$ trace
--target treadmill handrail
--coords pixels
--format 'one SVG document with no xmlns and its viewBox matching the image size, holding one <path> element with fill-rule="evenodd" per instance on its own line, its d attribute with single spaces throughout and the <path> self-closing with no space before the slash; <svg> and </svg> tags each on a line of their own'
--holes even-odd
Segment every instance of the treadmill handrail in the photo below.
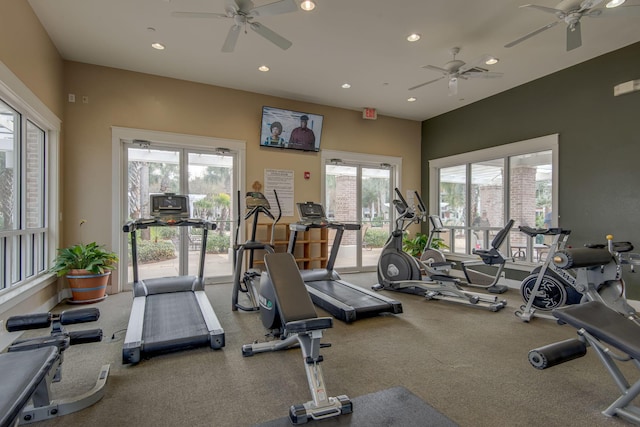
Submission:
<svg viewBox="0 0 640 427">
<path fill-rule="evenodd" d="M 215 223 L 199 218 L 190 218 L 184 219 L 166 220 L 159 218 L 141 218 L 134 221 L 129 221 L 123 225 L 123 232 L 129 233 L 139 229 L 145 229 L 149 227 L 181 226 L 190 226 L 196 228 L 203 228 L 209 230 L 214 230 L 218 227 Z"/>
</svg>

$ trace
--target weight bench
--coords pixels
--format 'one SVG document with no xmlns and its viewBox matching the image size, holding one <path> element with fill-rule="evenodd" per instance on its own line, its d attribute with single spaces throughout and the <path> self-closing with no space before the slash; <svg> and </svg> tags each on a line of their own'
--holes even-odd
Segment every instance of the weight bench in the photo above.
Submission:
<svg viewBox="0 0 640 427">
<path fill-rule="evenodd" d="M 568 306 L 553 310 L 553 315 L 561 322 L 575 327 L 580 338 L 567 340 L 529 351 L 529 357 L 530 364 L 539 369 L 543 369 L 586 355 L 587 344 L 592 347 L 622 393 L 602 414 L 611 417 L 616 415 L 640 425 L 640 408 L 630 403 L 640 394 L 640 379 L 631 385 L 618 367 L 617 362 L 633 361 L 634 365 L 640 369 L 640 325 L 633 320 L 626 317 L 608 307 L 600 301 L 591 301 L 584 304 Z"/>
<path fill-rule="evenodd" d="M 10 332 L 41 328 L 51 326 L 51 335 L 14 341 L 6 353 L 0 354 L 0 427 L 14 426 L 17 422 L 21 424 L 37 422 L 79 411 L 97 402 L 103 397 L 109 371 L 111 365 L 102 366 L 95 385 L 91 390 L 76 397 L 52 400 L 51 396 L 50 383 L 61 381 L 61 367 L 63 359 L 63 352 L 71 345 L 102 341 L 102 330 L 96 329 L 66 332 L 63 325 L 88 322 L 98 320 L 100 312 L 95 307 L 65 311 L 58 315 L 47 313 L 39 313 L 12 317 L 6 320 L 6 329 Z"/>
<path fill-rule="evenodd" d="M 299 346 L 301 349 L 307 378 L 312 400 L 300 405 L 291 405 L 289 415 L 292 424 L 304 424 L 310 419 L 317 420 L 328 418 L 352 412 L 352 403 L 346 395 L 328 398 L 320 363 L 324 359 L 319 353 L 321 346 L 320 342 L 324 330 L 332 327 L 332 317 L 318 317 L 308 292 L 292 255 L 288 253 L 271 253 L 264 256 L 268 278 L 263 276 L 262 288 L 265 279 L 270 280 L 273 285 L 275 300 L 282 328 L 281 340 L 243 345 L 242 354 L 246 357 L 256 353 L 283 350 Z M 260 312 L 269 308 L 261 307 Z"/>
</svg>

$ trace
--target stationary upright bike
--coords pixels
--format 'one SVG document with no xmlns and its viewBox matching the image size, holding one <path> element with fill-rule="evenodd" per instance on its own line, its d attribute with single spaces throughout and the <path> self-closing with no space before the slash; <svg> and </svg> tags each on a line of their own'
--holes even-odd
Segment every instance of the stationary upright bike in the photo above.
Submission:
<svg viewBox="0 0 640 427">
<path fill-rule="evenodd" d="M 466 291 L 459 286 L 460 279 L 446 274 L 439 274 L 416 258 L 403 251 L 402 242 L 404 233 L 411 224 L 421 222 L 422 218 L 426 213 L 426 209 L 418 193 L 414 193 L 420 205 L 421 214 L 419 216 L 414 209 L 409 207 L 401 193 L 396 187 L 395 191 L 397 197 L 393 202 L 397 212 L 396 226 L 382 250 L 378 263 L 378 283 L 371 288 L 375 290 L 388 290 L 422 295 L 429 299 L 443 300 L 465 304 L 488 309 L 495 312 L 506 306 L 506 300 L 498 301 L 497 296 Z M 422 278 L 422 270 L 426 271 L 429 276 L 426 280 Z"/>
<path fill-rule="evenodd" d="M 276 218 L 270 211 L 271 207 L 269 202 L 261 192 L 250 192 L 246 193 L 245 201 L 247 212 L 244 217 L 245 221 L 253 217 L 251 236 L 244 244 L 238 244 L 241 223 L 240 216 L 240 191 L 238 191 L 237 206 L 238 214 L 234 248 L 234 284 L 232 294 L 232 311 L 259 311 L 259 281 L 262 270 L 254 268 L 254 259 L 255 251 L 259 250 L 268 253 L 274 253 L 273 247 L 275 227 L 281 217 L 280 204 L 276 190 L 274 190 L 275 199 L 278 206 L 278 214 Z M 274 222 L 271 231 L 270 243 L 266 243 L 256 240 L 256 234 L 258 219 L 260 212 Z M 245 250 L 250 254 L 247 268 L 243 272 L 243 265 Z M 239 294 L 245 294 L 248 302 L 243 304 L 239 302 Z"/>
<path fill-rule="evenodd" d="M 634 265 L 640 265 L 640 255 L 630 253 L 634 246 L 628 242 L 613 242 L 613 236 L 607 235 L 607 245 L 589 245 L 585 248 L 565 249 L 566 241 L 571 231 L 563 228 L 537 229 L 521 226 L 519 230 L 532 237 L 539 235 L 552 235 L 553 240 L 544 263 L 535 269 L 521 283 L 521 293 L 525 304 L 521 305 L 519 310 L 514 313 L 517 317 L 526 322 L 538 317 L 555 320 L 550 311 L 563 306 L 579 304 L 591 301 L 599 301 L 626 316 L 638 317 L 634 309 L 628 304 L 624 295 L 624 282 L 622 278 L 622 265 L 629 264 L 633 269 Z M 608 255 L 598 268 L 584 269 L 570 258 L 576 254 L 583 258 L 593 257 L 593 254 L 601 254 L 606 247 Z M 568 271 L 573 267 L 578 268 L 577 273 Z"/>
</svg>

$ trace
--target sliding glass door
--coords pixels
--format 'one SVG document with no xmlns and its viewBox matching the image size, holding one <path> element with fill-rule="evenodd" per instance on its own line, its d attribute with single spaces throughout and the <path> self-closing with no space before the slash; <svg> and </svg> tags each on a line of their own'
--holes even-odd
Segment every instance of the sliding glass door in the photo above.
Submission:
<svg viewBox="0 0 640 427">
<path fill-rule="evenodd" d="M 392 189 L 394 184 L 394 168 L 391 164 L 385 163 L 376 165 L 336 159 L 328 159 L 325 164 L 325 208 L 330 219 L 337 222 L 362 224 L 360 231 L 345 231 L 335 266 L 342 271 L 371 271 L 375 269 L 381 249 L 390 233 Z M 330 251 L 336 234 L 332 230 L 329 234 L 329 251 Z"/>
<path fill-rule="evenodd" d="M 217 229 L 209 233 L 205 266 L 205 277 L 210 281 L 228 280 L 232 274 L 232 256 L 234 219 L 232 196 L 237 191 L 234 178 L 235 155 L 227 150 L 223 152 L 190 149 L 167 145 L 155 144 L 145 141 L 124 144 L 126 160 L 126 221 L 149 217 L 150 193 L 173 193 L 189 195 L 190 217 L 206 219 L 216 223 Z M 199 256 L 202 243 L 202 230 L 190 227 L 154 227 L 139 231 L 137 246 L 140 278 L 165 277 L 184 275 L 197 275 L 199 266 Z M 128 282 L 132 281 L 131 263 L 129 261 Z M 126 255 L 130 257 L 130 245 Z"/>
</svg>

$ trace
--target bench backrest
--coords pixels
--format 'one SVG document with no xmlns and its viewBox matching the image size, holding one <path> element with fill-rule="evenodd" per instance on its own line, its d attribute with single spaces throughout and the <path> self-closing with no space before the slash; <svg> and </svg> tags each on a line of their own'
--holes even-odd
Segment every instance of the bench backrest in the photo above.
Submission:
<svg viewBox="0 0 640 427">
<path fill-rule="evenodd" d="M 283 325 L 298 320 L 316 318 L 317 314 L 293 256 L 288 253 L 270 253 L 265 255 L 264 259 L 266 268 L 273 285 L 276 301 Z"/>
</svg>

